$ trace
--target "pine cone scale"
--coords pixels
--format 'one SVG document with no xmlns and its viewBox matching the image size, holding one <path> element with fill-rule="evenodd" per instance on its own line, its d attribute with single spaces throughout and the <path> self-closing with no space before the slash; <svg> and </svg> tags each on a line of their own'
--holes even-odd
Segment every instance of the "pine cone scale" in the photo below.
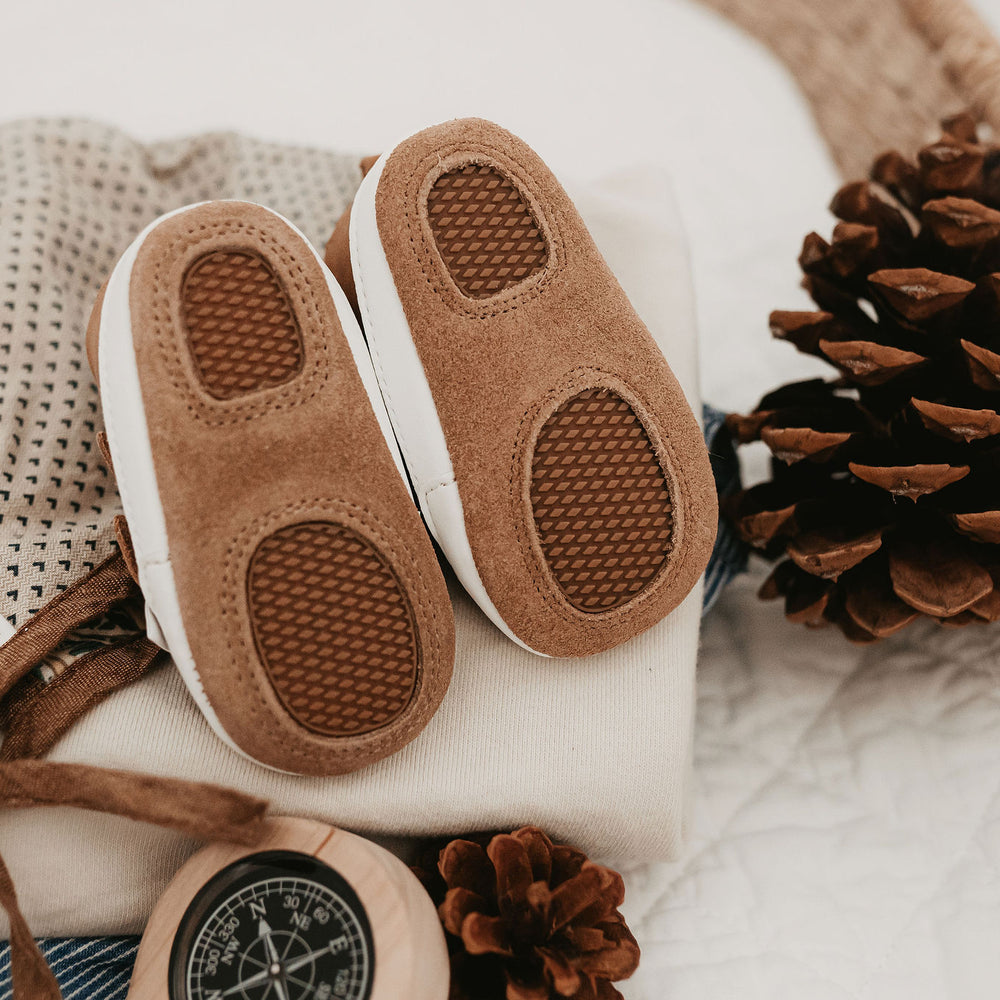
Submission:
<svg viewBox="0 0 1000 1000">
<path fill-rule="evenodd" d="M 769 325 L 773 337 L 793 343 L 800 352 L 817 355 L 819 342 L 826 336 L 837 331 L 837 325 L 833 314 L 825 311 L 773 311 L 770 316 Z"/>
<path fill-rule="evenodd" d="M 523 897 L 534 880 L 528 858 L 527 852 L 519 840 L 510 835 L 498 835 L 492 839 L 487 849 L 487 856 L 492 863 L 497 874 L 496 892 L 502 909 L 508 900 L 515 900 Z"/>
<path fill-rule="evenodd" d="M 902 373 L 927 362 L 927 358 L 915 352 L 866 341 L 841 341 L 835 342 L 820 340 L 818 345 L 821 353 L 860 385 L 867 387 L 881 385 Z"/>
<path fill-rule="evenodd" d="M 891 243 L 911 238 L 918 223 L 887 188 L 879 184 L 866 181 L 857 181 L 844 185 L 831 202 L 830 209 L 836 217 L 844 221 L 874 226 L 880 232 L 880 237 Z"/>
<path fill-rule="evenodd" d="M 565 997 L 571 996 L 581 988 L 581 976 L 564 957 L 550 949 L 540 948 L 538 950 L 549 978 L 556 992 Z"/>
<path fill-rule="evenodd" d="M 766 510 L 744 516 L 737 523 L 738 534 L 753 547 L 762 548 L 768 543 L 791 526 L 796 508 L 794 504 L 777 510 Z"/>
<path fill-rule="evenodd" d="M 956 276 L 938 273 L 925 268 L 896 268 L 877 271 L 869 276 L 868 280 L 877 294 L 890 308 L 910 322 L 921 323 L 960 305 L 976 286 L 972 283 Z"/>
<path fill-rule="evenodd" d="M 953 514 L 952 519 L 959 531 L 972 538 L 993 545 L 1000 545 L 1000 511 L 986 511 L 975 513 Z"/>
<path fill-rule="evenodd" d="M 825 617 L 832 589 L 829 583 L 802 570 L 789 560 L 778 564 L 760 589 L 759 595 L 764 601 L 784 597 L 786 617 L 791 621 L 812 626 L 819 626 L 825 623 Z"/>
<path fill-rule="evenodd" d="M 1000 390 L 1000 355 L 990 351 L 978 345 L 963 339 L 960 344 L 966 355 L 971 377 L 976 386 L 987 391 L 993 391 Z"/>
<path fill-rule="evenodd" d="M 796 462 L 808 458 L 819 460 L 829 458 L 837 448 L 852 438 L 851 432 L 824 432 L 806 428 L 787 427 L 783 428 L 766 427 L 761 430 L 761 438 L 776 457 L 787 463 Z"/>
<path fill-rule="evenodd" d="M 535 984 L 519 982 L 508 972 L 505 995 L 507 1000 L 549 1000 L 551 994 L 548 987 L 543 984 Z"/>
<path fill-rule="evenodd" d="M 927 202 L 923 208 L 923 220 L 939 239 L 952 248 L 980 246 L 1000 236 L 1000 212 L 971 199 L 955 197 L 948 197 Z"/>
<path fill-rule="evenodd" d="M 970 606 L 969 610 L 985 622 L 994 622 L 1000 619 L 1000 581 L 1000 568 L 994 566 L 990 571 L 993 580 L 994 588 L 990 593 Z"/>
<path fill-rule="evenodd" d="M 866 482 L 879 487 L 896 496 L 915 500 L 939 490 L 966 477 L 970 471 L 970 466 L 953 466 L 941 464 L 926 464 L 907 466 L 871 466 L 858 463 L 849 463 L 849 469 L 857 477 Z"/>
<path fill-rule="evenodd" d="M 889 569 L 894 591 L 906 603 L 930 616 L 948 618 L 961 613 L 991 593 L 994 584 L 991 575 L 971 558 L 952 545 L 940 540 L 906 540 L 894 546 L 889 556 Z"/>
<path fill-rule="evenodd" d="M 494 954 L 513 958 L 513 949 L 506 936 L 504 923 L 500 917 L 494 917 L 478 912 L 470 912 L 462 921 L 460 935 L 467 952 L 472 955 Z"/>
<path fill-rule="evenodd" d="M 610 980 L 630 977 L 639 963 L 639 949 L 618 909 L 624 898 L 624 882 L 619 874 L 589 861 L 581 852 L 565 845 L 556 845 L 537 828 L 527 827 L 509 834 L 450 842 L 436 857 L 436 874 L 422 867 L 417 873 L 437 906 L 448 938 L 452 977 L 450 1000 L 622 1000 Z"/>
<path fill-rule="evenodd" d="M 577 926 L 568 929 L 568 936 L 574 945 L 581 953 L 597 951 L 604 947 L 607 939 L 603 930 L 598 927 Z"/>
<path fill-rule="evenodd" d="M 928 430 L 944 435 L 952 440 L 969 442 L 992 436 L 1000 433 L 1000 417 L 994 409 L 971 409 L 940 404 L 913 398 L 910 403 L 917 411 Z"/>
<path fill-rule="evenodd" d="M 444 901 L 438 908 L 439 915 L 445 928 L 448 932 L 457 936 L 462 936 L 462 926 L 466 916 L 473 912 L 481 911 L 485 905 L 485 900 L 481 896 L 462 887 L 456 887 L 448 891 Z"/>
<path fill-rule="evenodd" d="M 484 850 L 478 844 L 462 840 L 454 840 L 448 844 L 442 853 L 438 865 L 441 876 L 449 886 L 461 886 L 482 897 L 488 896 L 495 888 L 495 872 Z"/>
<path fill-rule="evenodd" d="M 843 531 L 815 530 L 798 535 L 787 547 L 787 553 L 795 564 L 812 575 L 829 580 L 835 580 L 844 572 L 852 568 L 882 547 L 882 531 L 878 529 L 852 537 L 844 537 Z"/>
<path fill-rule="evenodd" d="M 872 564 L 870 571 L 863 570 L 846 595 L 845 610 L 861 628 L 877 638 L 884 638 L 897 632 L 919 617 L 919 611 L 898 597 L 893 588 L 886 566 L 881 563 Z"/>
<path fill-rule="evenodd" d="M 605 936 L 605 946 L 591 950 L 580 957 L 580 968 L 588 975 L 614 981 L 626 978 L 637 965 L 639 958 L 639 949 L 630 933 L 627 939 L 615 940 Z"/>
<path fill-rule="evenodd" d="M 968 191 L 975 187 L 982 171 L 984 154 L 977 144 L 946 135 L 943 139 L 922 149 L 918 155 L 923 181 L 927 188 L 933 191 Z"/>
<path fill-rule="evenodd" d="M 620 901 L 612 903 L 612 899 L 618 899 L 618 894 L 608 877 L 609 871 L 588 862 L 579 873 L 562 884 L 551 893 L 548 916 L 550 932 L 559 931 L 576 918 L 587 913 L 595 907 L 601 908 L 597 918 L 604 916 L 604 907 L 610 905 L 611 910 L 620 905 Z"/>
<path fill-rule="evenodd" d="M 538 882 L 547 883 L 551 880 L 553 863 L 552 859 L 554 847 L 549 839 L 541 831 L 534 828 L 523 828 L 518 834 L 518 838 L 524 847 L 531 870 L 531 879 L 532 883 Z"/>
</svg>

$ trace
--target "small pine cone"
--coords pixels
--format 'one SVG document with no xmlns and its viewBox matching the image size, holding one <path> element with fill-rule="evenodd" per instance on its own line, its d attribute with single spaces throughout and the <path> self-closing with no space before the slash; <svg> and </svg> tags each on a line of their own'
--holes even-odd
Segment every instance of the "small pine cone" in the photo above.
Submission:
<svg viewBox="0 0 1000 1000">
<path fill-rule="evenodd" d="M 726 422 L 739 443 L 762 440 L 772 452 L 772 479 L 742 493 L 728 509 L 740 535 L 778 565 L 760 592 L 763 597 L 783 597 L 788 618 L 813 626 L 835 623 L 853 641 L 870 642 L 895 632 L 924 614 L 949 627 L 1000 620 L 1000 230 L 1000 146 L 980 142 L 974 120 L 965 114 L 945 121 L 943 138 L 921 150 L 914 164 L 893 151 L 880 156 L 867 180 L 845 184 L 830 204 L 839 221 L 829 242 L 814 232 L 806 237 L 799 260 L 816 312 L 774 311 L 770 320 L 772 335 L 832 364 L 838 377 L 788 384 L 765 396 L 751 415 L 731 415 Z"/>
<path fill-rule="evenodd" d="M 624 898 L 624 885 L 620 874 L 589 861 L 581 852 L 564 845 L 555 845 L 539 828 L 525 827 L 513 833 L 451 841 L 438 851 L 437 846 L 426 851 L 415 871 L 436 904 L 446 932 L 451 964 L 450 1000 L 622 1000 L 613 982 L 630 977 L 639 963 L 639 948 L 618 909 Z"/>
</svg>

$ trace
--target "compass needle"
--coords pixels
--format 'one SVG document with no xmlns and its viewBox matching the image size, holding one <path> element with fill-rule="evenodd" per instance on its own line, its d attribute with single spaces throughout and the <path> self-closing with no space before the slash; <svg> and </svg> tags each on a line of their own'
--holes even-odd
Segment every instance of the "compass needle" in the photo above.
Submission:
<svg viewBox="0 0 1000 1000">
<path fill-rule="evenodd" d="M 316 961 L 320 957 L 327 954 L 333 955 L 337 955 L 339 951 L 336 941 L 331 941 L 326 945 L 316 950 L 286 962 L 284 967 L 286 972 L 294 972 L 306 965 Z"/>
<path fill-rule="evenodd" d="M 264 940 L 268 955 L 269 961 L 274 965 L 280 966 L 281 961 L 274 943 L 272 933 L 272 929 L 265 919 L 261 918 L 258 925 L 258 936 Z"/>
<path fill-rule="evenodd" d="M 307 982 L 289 974 L 286 973 L 286 981 L 302 988 L 306 991 L 309 991 L 312 987 L 311 983 Z M 308 992 L 302 995 L 308 995 Z"/>
<path fill-rule="evenodd" d="M 218 873 L 191 904 L 175 943 L 174 968 L 185 970 L 171 993 L 171 1000 L 315 1000 L 332 996 L 331 987 L 336 979 L 338 1000 L 368 1000 L 371 994 L 374 953 L 368 916 L 352 886 L 335 870 L 312 857 L 288 851 L 273 851 L 250 855 Z"/>
<path fill-rule="evenodd" d="M 264 972 L 256 973 L 249 978 L 236 983 L 218 995 L 223 998 L 270 982 L 272 978 L 269 971 L 265 970 Z M 212 1000 L 212 994 L 209 994 L 204 1000 Z"/>
</svg>

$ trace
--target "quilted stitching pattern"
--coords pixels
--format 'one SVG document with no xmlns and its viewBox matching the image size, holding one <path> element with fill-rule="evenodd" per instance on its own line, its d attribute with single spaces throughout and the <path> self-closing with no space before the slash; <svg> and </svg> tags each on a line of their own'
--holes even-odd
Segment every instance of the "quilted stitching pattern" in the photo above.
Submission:
<svg viewBox="0 0 1000 1000">
<path fill-rule="evenodd" d="M 764 1000 L 792 995 L 830 1000 L 994 1000 L 1000 980 L 1000 907 L 1000 797 L 995 749 L 1000 741 L 1000 630 L 985 628 L 956 631 L 921 627 L 869 649 L 857 649 L 832 632 L 810 632 L 808 646 L 774 606 L 754 599 L 765 573 L 758 569 L 728 586 L 703 626 L 696 727 L 693 839 L 680 864 L 627 867 L 626 917 L 646 947 L 634 988 L 640 998 Z"/>
</svg>

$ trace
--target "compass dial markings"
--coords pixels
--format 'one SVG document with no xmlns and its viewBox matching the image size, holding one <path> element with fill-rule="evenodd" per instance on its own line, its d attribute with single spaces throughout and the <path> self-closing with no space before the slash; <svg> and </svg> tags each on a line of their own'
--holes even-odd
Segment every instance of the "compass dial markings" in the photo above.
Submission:
<svg viewBox="0 0 1000 1000">
<path fill-rule="evenodd" d="M 372 937 L 364 911 L 349 885 L 329 867 L 306 856 L 284 851 L 251 857 L 263 859 L 283 854 L 306 861 L 302 872 L 292 863 L 283 871 L 280 865 L 262 864 L 259 872 L 244 863 L 229 867 L 238 870 L 216 885 L 209 883 L 200 895 L 207 895 L 197 914 L 195 899 L 184 919 L 194 918 L 186 936 L 185 957 L 176 953 L 172 961 L 171 1000 L 368 1000 L 373 970 Z M 178 953 L 179 932 L 174 951 Z"/>
</svg>

